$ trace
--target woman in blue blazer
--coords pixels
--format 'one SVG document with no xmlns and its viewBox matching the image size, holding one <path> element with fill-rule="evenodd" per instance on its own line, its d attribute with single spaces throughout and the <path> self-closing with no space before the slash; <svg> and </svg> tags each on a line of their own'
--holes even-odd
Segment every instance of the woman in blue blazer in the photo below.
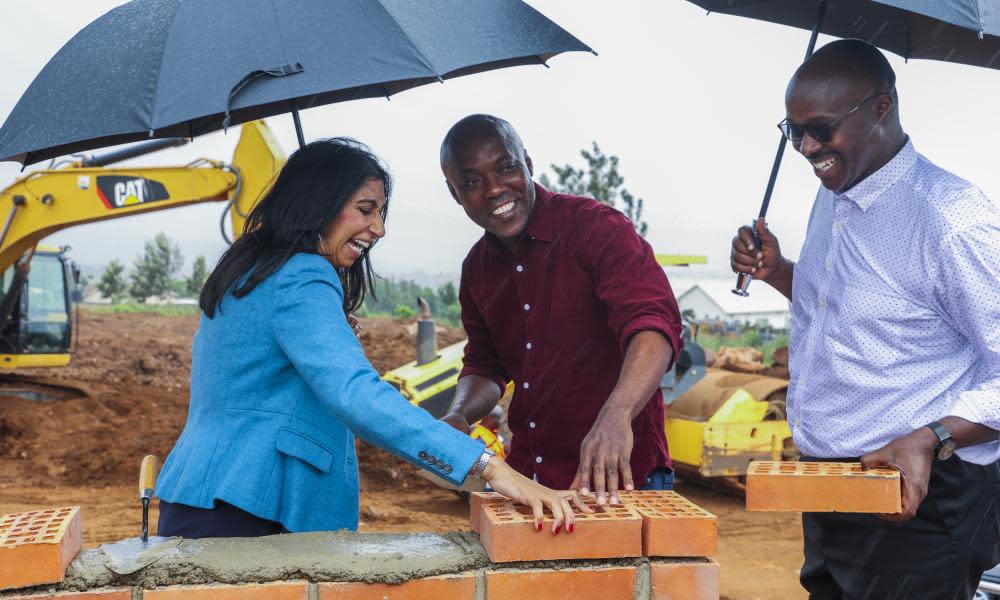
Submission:
<svg viewBox="0 0 1000 600">
<path fill-rule="evenodd" d="M 372 246 L 383 234 L 392 180 L 379 159 L 354 140 L 334 139 L 310 143 L 291 155 L 273 186 L 248 216 L 244 234 L 226 251 L 206 283 L 200 296 L 201 322 L 194 339 L 189 413 L 185 427 L 156 482 L 160 505 L 159 535 L 192 537 L 224 537 L 357 528 L 359 491 L 355 435 L 457 485 L 470 476 L 485 479 L 495 491 L 532 507 L 540 531 L 543 506 L 554 515 L 552 531 L 573 530 L 573 504 L 584 510 L 576 493 L 549 490 L 515 472 L 482 445 L 412 405 L 380 377 L 367 360 L 347 318 L 375 288 L 369 255 Z"/>
</svg>

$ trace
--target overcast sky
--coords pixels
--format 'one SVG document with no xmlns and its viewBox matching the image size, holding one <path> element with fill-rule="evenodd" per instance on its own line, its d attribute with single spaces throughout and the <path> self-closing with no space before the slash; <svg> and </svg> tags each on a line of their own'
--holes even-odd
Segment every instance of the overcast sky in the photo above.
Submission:
<svg viewBox="0 0 1000 600">
<path fill-rule="evenodd" d="M 784 115 L 783 96 L 788 77 L 802 59 L 809 32 L 705 11 L 684 0 L 529 0 L 532 5 L 599 52 L 599 57 L 579 52 L 558 56 L 545 67 L 520 67 L 484 73 L 414 89 L 385 100 L 365 100 L 313 108 L 301 114 L 307 139 L 346 134 L 366 142 L 389 163 L 397 181 L 390 210 L 387 239 L 373 252 L 376 269 L 389 274 L 458 272 L 463 256 L 481 233 L 449 197 L 437 164 L 439 140 L 454 121 L 473 112 L 493 113 L 510 120 L 519 131 L 539 173 L 551 163 L 580 162 L 579 150 L 595 139 L 607 152 L 619 155 L 627 189 L 644 199 L 649 241 L 658 252 L 705 254 L 710 264 L 698 273 L 728 274 L 728 246 L 735 229 L 756 215 L 779 137 L 775 125 Z M 995 200 L 1000 197 L 997 138 L 1000 127 L 1000 71 L 926 61 L 905 62 L 889 55 L 898 76 L 902 121 L 920 153 L 976 184 Z M 38 71 L 76 31 L 122 1 L 114 0 L 3 0 L 0 11 L 4 42 L 0 47 L 0 120 L 5 118 Z M 141 251 L 143 241 L 162 231 L 181 244 L 188 262 L 199 253 L 214 261 L 224 247 L 217 228 L 222 205 L 211 203 L 68 229 L 49 238 L 49 243 L 72 245 L 74 258 L 86 265 L 101 265 L 116 257 L 130 263 Z M 790 150 L 782 167 L 768 219 L 788 256 L 797 257 L 817 182 L 805 160 Z M 179 165 L 201 156 L 229 161 L 239 132 L 209 134 L 186 146 L 137 159 L 136 164 Z M 277 116 L 267 120 L 287 153 L 297 147 L 290 116 Z M 7 185 L 18 175 L 19 165 L 0 162 L 0 184 Z"/>
</svg>

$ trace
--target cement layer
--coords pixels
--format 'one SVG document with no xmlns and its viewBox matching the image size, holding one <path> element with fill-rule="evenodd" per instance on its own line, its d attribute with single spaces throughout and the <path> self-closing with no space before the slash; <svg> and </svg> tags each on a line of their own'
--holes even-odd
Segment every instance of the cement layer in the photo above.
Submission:
<svg viewBox="0 0 1000 600">
<path fill-rule="evenodd" d="M 226 538 L 183 541 L 152 564 L 130 575 L 117 575 L 107 567 L 108 557 L 100 548 L 83 551 L 69 567 L 65 580 L 57 589 L 80 591 L 103 587 L 138 586 L 149 588 L 172 585 L 217 583 L 234 584 L 292 580 L 400 583 L 411 579 L 481 568 L 491 563 L 474 533 L 460 532 L 443 535 L 427 533 L 400 534 L 341 532 L 322 532 L 278 535 L 254 538 Z"/>
</svg>

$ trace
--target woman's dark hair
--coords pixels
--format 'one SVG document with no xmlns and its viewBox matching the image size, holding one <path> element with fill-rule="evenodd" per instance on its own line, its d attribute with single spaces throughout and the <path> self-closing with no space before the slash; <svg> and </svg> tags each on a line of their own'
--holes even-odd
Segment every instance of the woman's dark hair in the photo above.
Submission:
<svg viewBox="0 0 1000 600">
<path fill-rule="evenodd" d="M 361 143 L 349 138 L 331 138 L 310 143 L 292 153 L 270 189 L 251 211 L 247 218 L 243 233 L 222 256 L 203 287 L 199 301 L 200 309 L 211 318 L 228 292 L 237 298 L 245 297 L 297 253 L 318 253 L 318 242 L 328 226 L 340 213 L 349 199 L 369 180 L 376 179 L 384 183 L 386 200 L 381 216 L 386 219 L 391 186 L 391 177 L 380 159 Z M 374 277 L 369 257 L 370 248 L 349 268 L 336 268 L 344 290 L 343 310 L 347 313 L 357 310 L 368 294 L 375 295 Z"/>
</svg>

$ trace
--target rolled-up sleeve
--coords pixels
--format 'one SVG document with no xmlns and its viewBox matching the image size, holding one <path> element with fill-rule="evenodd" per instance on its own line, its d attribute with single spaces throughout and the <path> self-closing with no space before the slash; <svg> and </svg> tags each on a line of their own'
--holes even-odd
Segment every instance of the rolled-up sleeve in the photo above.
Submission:
<svg viewBox="0 0 1000 600">
<path fill-rule="evenodd" d="M 630 220 L 617 210 L 607 209 L 596 215 L 587 215 L 587 222 L 582 225 L 591 231 L 587 238 L 593 242 L 586 255 L 594 282 L 595 293 L 608 308 L 609 326 L 617 334 L 623 355 L 632 337 L 641 330 L 659 331 L 670 343 L 675 361 L 682 347 L 680 315 L 677 303 L 663 269 L 657 264 L 651 247 L 636 231 Z"/>
<path fill-rule="evenodd" d="M 467 270 L 470 266 L 467 261 L 463 266 L 459 295 L 462 323 L 467 335 L 467 342 L 464 350 L 463 367 L 459 377 L 470 375 L 482 376 L 494 382 L 502 393 L 510 378 L 504 367 L 493 342 L 489 328 L 473 296 L 467 276 Z"/>
<path fill-rule="evenodd" d="M 1000 280 L 1000 216 L 989 222 L 949 234 L 941 250 L 942 263 L 938 294 L 949 318 L 967 339 L 977 353 L 978 370 L 974 386 L 960 393 L 949 414 L 1000 431 L 1000 296 L 997 292 L 997 285 Z M 970 462 L 985 464 L 1000 459 L 1000 441 L 957 450 L 959 455 Z"/>
<path fill-rule="evenodd" d="M 342 287 L 334 272 L 323 264 L 279 273 L 277 298 L 271 318 L 273 334 L 278 344 L 310 388 L 324 403 L 332 414 L 363 439 L 443 478 L 456 485 L 460 484 L 482 453 L 483 445 L 430 416 L 427 412 L 412 405 L 380 377 L 365 357 L 362 347 L 344 317 Z"/>
</svg>

